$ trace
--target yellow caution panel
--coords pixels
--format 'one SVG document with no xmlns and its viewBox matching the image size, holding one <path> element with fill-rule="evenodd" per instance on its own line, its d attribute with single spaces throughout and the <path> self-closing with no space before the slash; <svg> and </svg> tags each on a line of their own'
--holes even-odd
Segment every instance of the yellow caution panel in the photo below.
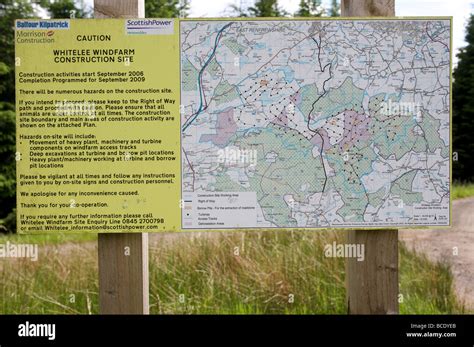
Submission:
<svg viewBox="0 0 474 347">
<path fill-rule="evenodd" d="M 178 228 L 180 216 L 179 202 L 180 198 L 179 77 L 178 23 L 169 19 L 134 19 L 72 20 L 16 20 L 17 178 L 18 232 L 24 233 L 69 232 L 148 232 Z"/>
</svg>

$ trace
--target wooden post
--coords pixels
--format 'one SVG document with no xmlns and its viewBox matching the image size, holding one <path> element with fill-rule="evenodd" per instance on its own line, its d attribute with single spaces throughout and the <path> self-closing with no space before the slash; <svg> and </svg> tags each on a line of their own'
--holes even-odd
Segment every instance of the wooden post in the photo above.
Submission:
<svg viewBox="0 0 474 347">
<path fill-rule="evenodd" d="M 98 238 L 99 280 L 99 308 L 101 314 L 149 314 L 149 280 L 148 257 L 148 233 L 122 233 L 118 234 L 99 233 Z M 144 18 L 144 0 L 94 0 L 94 18 L 107 18 L 111 17 L 130 18 Z"/>
<path fill-rule="evenodd" d="M 94 18 L 145 18 L 144 0 L 94 0 Z"/>
<path fill-rule="evenodd" d="M 365 261 L 358 261 L 354 258 L 348 258 L 346 268 L 347 305 L 349 314 L 395 314 L 399 313 L 398 296 L 399 292 L 398 259 L 398 230 L 356 230 L 348 232 L 348 244 L 363 244 L 365 249 Z M 395 16 L 395 0 L 341 0 L 341 16 L 346 17 Z"/>
<path fill-rule="evenodd" d="M 399 289 L 398 280 L 398 230 L 356 230 L 348 232 L 348 243 L 353 244 L 363 244 L 365 251 L 365 258 L 362 262 L 354 258 L 348 258 L 346 267 L 347 301 L 348 313 L 353 314 L 398 314 L 398 293 Z"/>
<path fill-rule="evenodd" d="M 99 305 L 101 314 L 149 314 L 148 249 L 148 234 L 144 233 L 107 234 L 103 233 L 99 235 L 98 243 L 99 261 Z"/>
<path fill-rule="evenodd" d="M 382 17 L 387 16 L 391 17 L 395 16 L 395 0 L 341 0 L 341 17 Z"/>
</svg>

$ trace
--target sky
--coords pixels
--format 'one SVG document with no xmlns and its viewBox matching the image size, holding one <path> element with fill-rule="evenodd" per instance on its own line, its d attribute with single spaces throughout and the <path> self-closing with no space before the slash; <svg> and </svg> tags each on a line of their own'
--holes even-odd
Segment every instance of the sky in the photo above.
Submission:
<svg viewBox="0 0 474 347">
<path fill-rule="evenodd" d="M 460 48 L 466 45 L 464 39 L 465 33 L 464 29 L 470 14 L 474 12 L 474 0 L 395 0 L 395 11 L 396 16 L 453 16 L 453 45 L 454 49 L 453 56 L 453 63 L 456 64 L 457 60 L 455 56 Z M 255 0 L 189 0 L 191 5 L 190 12 L 190 17 L 213 17 L 230 16 L 229 8 L 232 4 L 246 8 L 253 4 Z M 279 0 L 280 7 L 291 13 L 296 12 L 300 0 Z M 332 0 L 322 0 L 323 6 L 329 8 Z M 91 7 L 94 0 L 84 0 Z"/>
</svg>

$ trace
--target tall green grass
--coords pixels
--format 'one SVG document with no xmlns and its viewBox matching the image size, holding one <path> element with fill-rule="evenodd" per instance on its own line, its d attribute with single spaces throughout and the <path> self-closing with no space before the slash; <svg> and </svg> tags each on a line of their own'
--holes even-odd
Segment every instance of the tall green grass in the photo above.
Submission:
<svg viewBox="0 0 474 347">
<path fill-rule="evenodd" d="M 343 243 L 345 239 L 344 232 L 273 231 L 217 234 L 206 233 L 198 235 L 191 234 L 173 235 L 151 242 L 150 257 L 150 303 L 151 313 L 160 314 L 218 313 L 223 314 L 345 314 L 345 260 L 341 258 L 325 258 L 324 246 L 334 241 Z M 61 313 L 98 313 L 97 249 L 93 242 L 58 246 L 54 245 L 41 246 L 39 261 L 0 259 L 0 313 L 6 314 Z M 400 307 L 401 313 L 463 313 L 463 308 L 457 302 L 452 289 L 453 280 L 447 264 L 431 263 L 425 258 L 411 252 L 401 246 L 400 259 L 400 278 L 403 297 Z"/>
<path fill-rule="evenodd" d="M 49 234 L 0 234 L 0 243 L 6 243 L 7 241 L 11 243 L 26 243 L 31 244 L 46 245 L 50 245 L 67 243 L 72 242 L 77 243 L 97 240 L 97 234 L 72 234 L 54 233 Z"/>
<path fill-rule="evenodd" d="M 25 258 L 19 259 L 0 259 L 0 313 L 5 314 L 78 314 L 97 313 L 98 290 L 97 263 L 96 253 L 92 247 L 86 247 L 70 244 L 65 247 L 49 246 L 41 246 L 39 250 L 39 259 L 35 262 Z"/>
<path fill-rule="evenodd" d="M 153 265 L 151 269 L 151 312 L 157 313 L 343 313 L 345 309 L 344 272 L 344 259 L 336 258 L 329 259 L 324 256 L 323 246 L 335 240 L 342 240 L 342 233 L 329 233 L 283 232 L 256 232 L 220 235 L 208 235 L 191 238 L 180 238 L 166 245 L 153 249 L 151 260 Z"/>
<path fill-rule="evenodd" d="M 452 198 L 455 199 L 470 197 L 474 196 L 474 183 L 454 183 L 452 187 Z"/>
<path fill-rule="evenodd" d="M 399 247 L 400 267 L 400 290 L 403 296 L 403 303 L 400 304 L 400 312 L 406 314 L 450 314 L 465 313 L 465 309 L 461 303 L 457 299 L 453 289 L 453 278 L 449 264 L 442 262 L 432 262 L 423 254 L 416 253 L 407 249 L 401 242 Z"/>
</svg>

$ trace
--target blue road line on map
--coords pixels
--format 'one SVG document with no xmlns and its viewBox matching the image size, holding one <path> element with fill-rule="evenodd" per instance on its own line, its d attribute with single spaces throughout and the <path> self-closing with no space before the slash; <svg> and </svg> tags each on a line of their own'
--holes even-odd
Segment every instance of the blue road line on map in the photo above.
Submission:
<svg viewBox="0 0 474 347">
<path fill-rule="evenodd" d="M 217 49 L 218 43 L 219 40 L 224 30 L 234 23 L 230 22 L 222 28 L 219 31 L 217 35 L 215 40 L 215 44 L 212 52 L 208 59 L 200 71 L 198 76 L 198 80 L 200 95 L 200 105 L 195 115 L 183 126 L 182 131 L 183 133 L 199 115 L 203 110 L 203 98 L 201 88 L 202 88 L 201 83 L 201 77 L 205 69 L 210 62 L 214 56 Z"/>
</svg>

